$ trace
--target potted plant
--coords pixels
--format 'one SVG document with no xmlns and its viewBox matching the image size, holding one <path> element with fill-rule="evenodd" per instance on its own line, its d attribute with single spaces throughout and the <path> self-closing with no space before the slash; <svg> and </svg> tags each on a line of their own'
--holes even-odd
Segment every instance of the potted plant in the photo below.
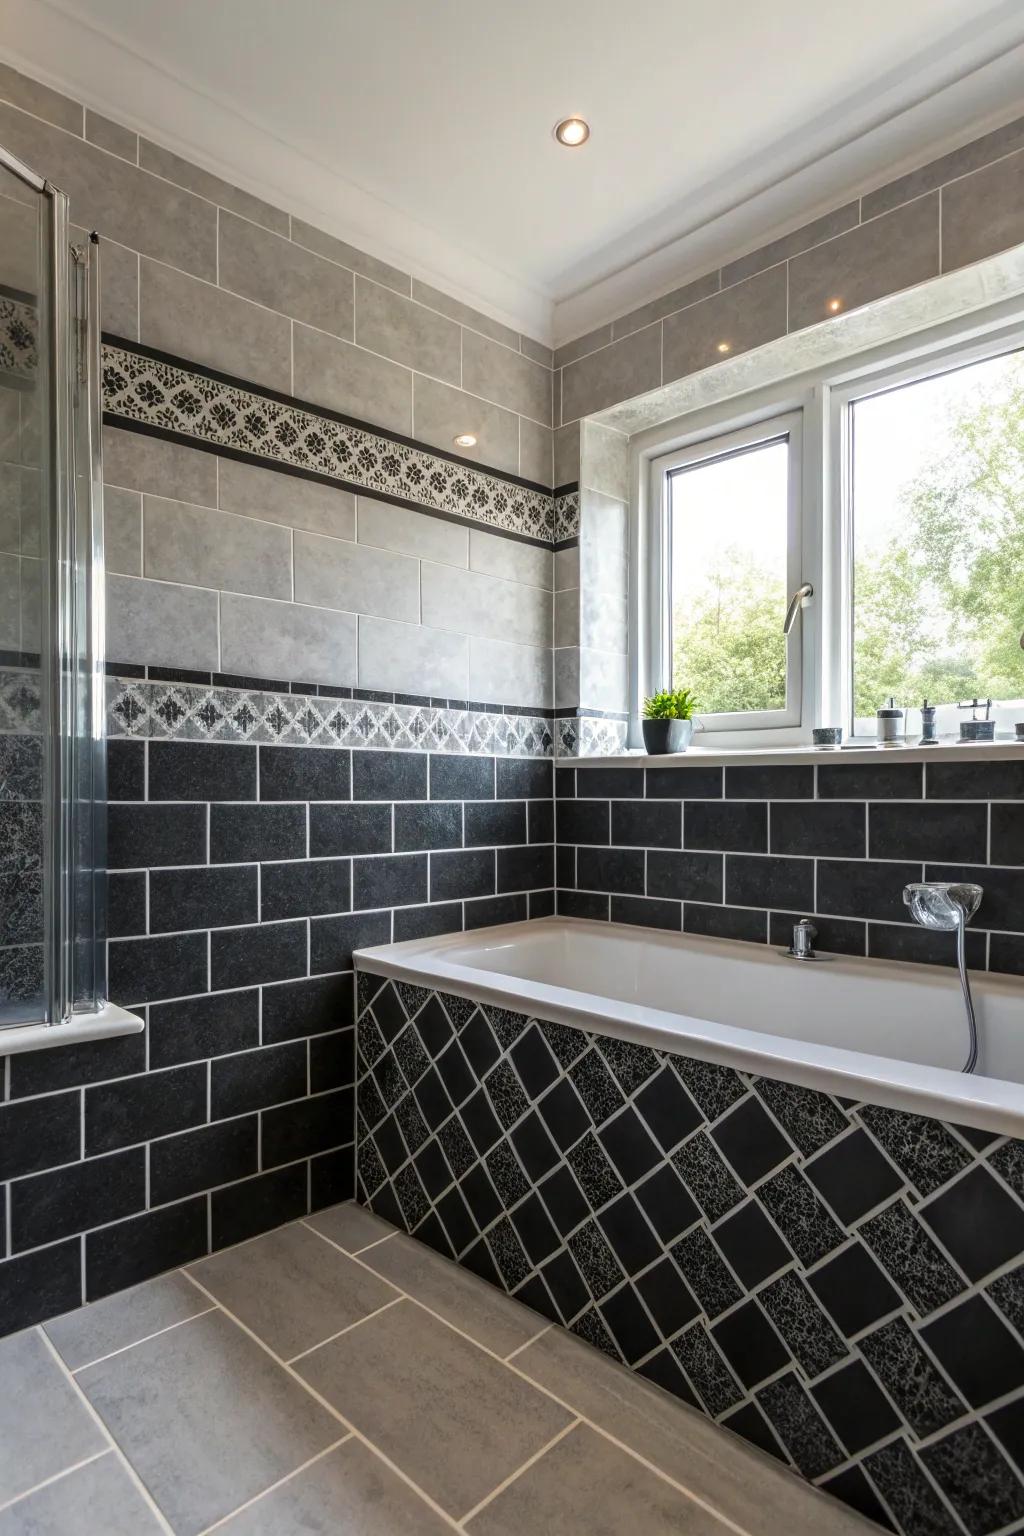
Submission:
<svg viewBox="0 0 1024 1536">
<path fill-rule="evenodd" d="M 685 752 L 693 737 L 693 714 L 695 702 L 692 692 L 686 688 L 659 691 L 644 701 L 642 727 L 645 748 L 650 755 Z"/>
</svg>

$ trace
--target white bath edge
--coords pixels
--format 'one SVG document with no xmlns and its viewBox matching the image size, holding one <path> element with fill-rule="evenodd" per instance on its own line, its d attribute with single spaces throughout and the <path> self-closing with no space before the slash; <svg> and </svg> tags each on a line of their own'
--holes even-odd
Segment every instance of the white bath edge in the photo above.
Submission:
<svg viewBox="0 0 1024 1536">
<path fill-rule="evenodd" d="M 1024 1087 L 1021 1083 L 819 1043 L 812 1043 L 504 973 L 446 958 L 453 950 L 509 944 L 546 932 L 593 934 L 605 939 L 626 934 L 638 944 L 716 955 L 726 966 L 730 959 L 787 967 L 795 989 L 805 968 L 786 961 L 769 946 L 732 940 L 710 939 L 594 921 L 554 917 L 353 951 L 356 969 L 504 1008 L 550 1021 L 800 1085 L 810 1089 L 1009 1136 L 1024 1137 Z M 930 966 L 836 956 L 828 967 L 813 968 L 839 984 L 845 976 L 870 976 L 872 982 L 912 983 L 930 991 L 947 983 L 951 1005 L 961 1006 L 955 972 Z M 1008 992 L 1014 1008 L 1020 1007 L 1021 1050 L 1024 1046 L 1024 984 L 1015 978 L 980 973 L 972 977 L 977 992 L 998 997 Z"/>
</svg>

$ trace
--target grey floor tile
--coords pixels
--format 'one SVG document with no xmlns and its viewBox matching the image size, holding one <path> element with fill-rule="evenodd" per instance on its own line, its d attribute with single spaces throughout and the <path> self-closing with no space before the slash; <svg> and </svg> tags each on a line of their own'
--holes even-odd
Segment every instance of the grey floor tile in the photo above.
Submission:
<svg viewBox="0 0 1024 1536">
<path fill-rule="evenodd" d="M 109 1452 L 38 1490 L 0 1513 L 0 1536 L 101 1536 L 158 1536 L 163 1528 L 115 1453 Z"/>
<path fill-rule="evenodd" d="M 518 1536 L 524 1532 L 544 1532 L 546 1536 L 618 1536 L 630 1528 L 642 1530 L 644 1536 L 730 1536 L 730 1528 L 630 1456 L 586 1426 L 578 1426 L 546 1453 L 467 1524 L 474 1536 Z"/>
<path fill-rule="evenodd" d="M 436 1254 L 423 1244 L 402 1234 L 363 1255 L 363 1261 L 386 1279 L 430 1308 L 487 1348 L 504 1357 L 538 1334 L 546 1325 L 546 1319 L 511 1299 L 468 1271 Z"/>
<path fill-rule="evenodd" d="M 355 1253 L 371 1244 L 396 1233 L 397 1229 L 365 1208 L 353 1202 L 347 1202 L 315 1213 L 306 1219 L 306 1225 L 323 1234 L 348 1253 Z"/>
<path fill-rule="evenodd" d="M 213 1311 L 83 1370 L 77 1380 L 178 1536 L 193 1536 L 294 1470 L 339 1438 L 339 1422 L 222 1312 Z"/>
<path fill-rule="evenodd" d="M 119 1292 L 46 1323 L 45 1332 L 71 1370 L 75 1370 L 198 1314 L 213 1305 L 182 1274 L 172 1273 Z"/>
<path fill-rule="evenodd" d="M 277 1354 L 286 1360 L 315 1346 L 397 1297 L 398 1292 L 301 1224 L 289 1225 L 189 1266 L 189 1272 Z"/>
<path fill-rule="evenodd" d="M 463 1515 L 570 1421 L 565 1411 L 493 1358 L 412 1303 L 403 1301 L 299 1361 L 297 1371 L 421 1488 L 454 1517 Z"/>
<path fill-rule="evenodd" d="M 754 1532 L 785 1531 L 790 1536 L 863 1536 L 876 1529 L 857 1514 L 819 1492 L 769 1458 L 669 1396 L 556 1327 L 515 1357 L 514 1366 L 548 1389 L 579 1413 L 623 1442 L 744 1529 Z"/>
<path fill-rule="evenodd" d="M 440 1536 L 452 1528 L 362 1443 L 352 1438 L 227 1521 L 221 1530 L 228 1536 L 340 1536 Z"/>
<path fill-rule="evenodd" d="M 0 1504 L 5 1503 L 107 1446 L 107 1441 L 38 1332 L 31 1330 L 8 1337 L 0 1346 Z"/>
</svg>

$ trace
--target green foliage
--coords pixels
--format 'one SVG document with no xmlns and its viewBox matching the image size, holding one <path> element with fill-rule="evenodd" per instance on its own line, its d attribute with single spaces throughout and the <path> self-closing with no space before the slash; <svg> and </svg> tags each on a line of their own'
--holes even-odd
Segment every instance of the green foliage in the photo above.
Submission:
<svg viewBox="0 0 1024 1536">
<path fill-rule="evenodd" d="M 643 708 L 643 717 L 649 719 L 689 720 L 692 716 L 695 706 L 694 696 L 690 690 L 684 688 L 676 690 L 663 690 L 646 699 Z"/>
<path fill-rule="evenodd" d="M 724 552 L 716 568 L 709 573 L 700 597 L 686 609 L 676 603 L 673 631 L 673 666 L 676 674 L 683 669 L 697 682 L 704 713 L 782 709 L 786 701 L 786 644 L 782 629 L 785 607 L 785 585 L 772 579 L 743 552 L 732 547 Z"/>
</svg>

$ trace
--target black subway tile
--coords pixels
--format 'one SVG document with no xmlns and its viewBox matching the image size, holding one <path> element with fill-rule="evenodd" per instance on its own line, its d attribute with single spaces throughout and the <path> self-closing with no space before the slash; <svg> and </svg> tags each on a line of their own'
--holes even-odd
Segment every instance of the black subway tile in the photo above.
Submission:
<svg viewBox="0 0 1024 1536">
<path fill-rule="evenodd" d="M 153 1205 L 165 1204 L 255 1174 L 258 1170 L 258 1115 L 253 1114 L 156 1140 L 150 1146 L 150 1200 Z"/>
<path fill-rule="evenodd" d="M 12 1253 L 43 1245 L 88 1229 L 121 1219 L 146 1207 L 145 1149 L 141 1146 L 106 1157 L 89 1159 L 11 1184 L 11 1233 Z"/>
<path fill-rule="evenodd" d="M 481 927 L 514 922 L 525 921 L 528 915 L 527 897 L 523 894 L 508 894 L 473 900 L 467 900 L 464 904 L 464 924 L 467 931 Z"/>
<path fill-rule="evenodd" d="M 601 800 L 576 800 L 558 802 L 556 817 L 557 840 L 562 844 L 580 844 L 605 845 L 610 842 L 610 802 Z"/>
<path fill-rule="evenodd" d="M 356 1077 L 355 1030 L 350 1028 L 311 1037 L 309 1049 L 310 1089 L 311 1094 L 319 1094 L 331 1089 L 354 1086 Z"/>
<path fill-rule="evenodd" d="M 767 913 L 763 911 L 686 902 L 683 911 L 683 932 L 699 935 L 759 942 L 765 942 L 767 937 Z"/>
<path fill-rule="evenodd" d="M 569 889 L 576 885 L 576 855 L 577 851 L 575 847 L 559 844 L 556 848 L 556 884 Z"/>
<path fill-rule="evenodd" d="M 35 1172 L 73 1161 L 79 1157 L 81 1140 L 80 1094 L 76 1091 L 48 1095 L 40 1099 L 0 1105 L 0 1181 Z"/>
<path fill-rule="evenodd" d="M 991 805 L 991 837 L 990 860 L 993 865 L 1024 865 L 1024 805 L 997 803 Z"/>
<path fill-rule="evenodd" d="M 903 901 L 904 885 L 921 880 L 922 866 L 918 864 L 828 860 L 822 859 L 817 862 L 817 909 L 824 914 L 897 922 L 907 921 L 907 910 Z"/>
<path fill-rule="evenodd" d="M 926 794 L 929 799 L 959 799 L 963 800 L 1014 799 L 1024 798 L 1024 760 L 1017 758 L 999 762 L 978 762 L 930 763 L 926 764 Z"/>
<path fill-rule="evenodd" d="M 248 985 L 287 979 L 307 974 L 307 929 L 304 920 L 290 922 L 266 923 L 256 926 L 217 930 L 210 935 L 211 986 L 215 991 Z"/>
<path fill-rule="evenodd" d="M 141 870 L 132 872 L 110 872 L 107 877 L 107 935 L 112 938 L 140 935 L 146 933 L 146 872 Z"/>
<path fill-rule="evenodd" d="M 987 855 L 988 806 L 982 804 L 948 804 L 926 803 L 911 805 L 881 802 L 869 805 L 869 853 L 872 857 L 985 863 Z"/>
<path fill-rule="evenodd" d="M 989 968 L 995 972 L 1024 976 L 1024 938 L 1014 935 L 997 934 L 990 935 Z"/>
<path fill-rule="evenodd" d="M 554 776 L 555 784 L 555 798 L 560 799 L 566 798 L 574 799 L 576 795 L 576 769 L 570 768 L 556 767 Z"/>
<path fill-rule="evenodd" d="M 925 930 L 916 926 L 870 922 L 868 926 L 868 954 L 873 958 L 952 966 L 956 964 L 955 938 L 952 934 Z M 973 969 L 984 969 L 986 957 L 986 939 L 984 933 L 969 930 L 966 936 L 967 965 Z"/>
<path fill-rule="evenodd" d="M 262 865 L 260 873 L 260 917 L 264 922 L 306 916 L 348 912 L 350 908 L 351 864 L 349 859 L 314 859 L 310 861 Z"/>
<path fill-rule="evenodd" d="M 553 916 L 555 912 L 555 893 L 553 889 L 541 891 L 533 891 L 528 894 L 528 916 L 531 920 L 539 918 Z"/>
<path fill-rule="evenodd" d="M 210 861 L 214 863 L 299 859 L 306 857 L 306 807 L 302 804 L 215 805 L 210 807 Z"/>
<path fill-rule="evenodd" d="M 725 796 L 732 799 L 807 799 L 814 795 L 814 768 L 806 765 L 783 765 L 779 766 L 743 766 L 727 767 L 725 771 Z"/>
<path fill-rule="evenodd" d="M 527 827 L 526 808 L 528 803 L 532 806 L 550 805 L 550 802 L 494 801 L 490 802 L 469 802 L 464 805 L 465 828 L 465 844 L 468 848 L 527 843 Z"/>
<path fill-rule="evenodd" d="M 307 1050 L 305 1041 L 300 1040 L 260 1048 L 232 1056 L 217 1058 L 211 1063 L 211 1119 L 218 1120 L 249 1113 L 266 1106 L 304 1097 L 307 1090 Z"/>
<path fill-rule="evenodd" d="M 314 804 L 309 807 L 309 852 L 311 859 L 323 856 L 384 853 L 392 851 L 392 819 L 391 806 L 386 804 Z"/>
<path fill-rule="evenodd" d="M 217 1249 L 237 1243 L 307 1214 L 308 1166 L 304 1161 L 214 1191 L 210 1197 L 213 1248 Z"/>
<path fill-rule="evenodd" d="M 259 1044 L 259 992 L 254 988 L 244 990 L 216 993 L 151 1006 L 149 1010 L 149 1060 L 151 1069 L 173 1066 L 246 1049 Z"/>
<path fill-rule="evenodd" d="M 316 1211 L 335 1204 L 355 1198 L 355 1145 L 341 1148 L 315 1157 L 310 1160 L 310 1211 Z"/>
<path fill-rule="evenodd" d="M 528 840 L 533 843 L 550 843 L 554 841 L 554 801 L 536 799 L 528 802 Z"/>
<path fill-rule="evenodd" d="M 359 750 L 353 756 L 352 795 L 354 800 L 373 801 L 420 800 L 427 798 L 427 759 L 424 753 L 405 751 L 377 751 Z"/>
<path fill-rule="evenodd" d="M 925 879 L 929 881 L 975 883 L 982 886 L 983 894 L 980 906 L 972 921 L 974 927 L 1024 932 L 1024 868 L 1005 868 L 958 866 L 927 864 L 925 868 Z"/>
<path fill-rule="evenodd" d="M 145 742 L 138 740 L 113 738 L 107 742 L 107 796 L 110 801 L 143 801 L 145 797 Z"/>
<path fill-rule="evenodd" d="M 74 1238 L 0 1263 L 0 1336 L 34 1325 L 78 1307 L 82 1301 L 81 1240 Z"/>
<path fill-rule="evenodd" d="M 148 796 L 149 801 L 242 801 L 256 799 L 257 769 L 257 748 L 253 745 L 156 740 L 149 743 Z"/>
<path fill-rule="evenodd" d="M 817 771 L 818 797 L 824 799 L 918 799 L 922 798 L 924 779 L 924 764 L 885 762 L 861 764 L 831 762 L 819 764 Z"/>
<path fill-rule="evenodd" d="M 811 855 L 845 858 L 864 858 L 866 851 L 866 811 L 863 803 L 838 801 L 805 803 L 781 801 L 771 804 L 769 811 L 770 851 L 774 854 Z"/>
<path fill-rule="evenodd" d="M 348 800 L 351 792 L 351 755 L 348 750 L 321 748 L 274 746 L 261 746 L 259 762 L 259 798 L 264 801 L 297 801 Z"/>
<path fill-rule="evenodd" d="M 390 910 L 358 912 L 345 916 L 312 919 L 310 923 L 311 974 L 316 975 L 332 972 L 350 972 L 353 967 L 352 954 L 354 949 L 373 947 L 391 942 L 391 926 L 392 916 Z"/>
<path fill-rule="evenodd" d="M 448 754 L 429 754 L 429 786 L 431 800 L 473 800 L 493 799 L 495 791 L 495 759 L 491 757 Z"/>
<path fill-rule="evenodd" d="M 108 869 L 137 869 L 147 867 L 197 865 L 206 863 L 206 807 L 202 805 L 155 805 L 111 804 L 108 808 Z"/>
<path fill-rule="evenodd" d="M 354 1023 L 354 981 L 351 972 L 338 975 L 320 976 L 268 986 L 263 989 L 262 1039 L 264 1044 L 273 1044 L 340 1029 Z"/>
<path fill-rule="evenodd" d="M 683 809 L 683 843 L 689 849 L 722 850 L 744 852 L 767 852 L 768 806 L 764 802 L 739 803 L 733 801 L 688 801 Z"/>
<path fill-rule="evenodd" d="M 463 846 L 463 808 L 461 802 L 401 802 L 394 805 L 394 845 L 397 853 Z"/>
<path fill-rule="evenodd" d="M 497 853 L 497 889 L 499 893 L 513 891 L 526 891 L 552 887 L 554 879 L 553 844 L 532 844 L 525 847 L 513 848 L 498 848 Z"/>
<path fill-rule="evenodd" d="M 637 847 L 681 848 L 682 844 L 682 818 L 680 805 L 674 801 L 612 800 L 611 805 L 611 840 L 614 845 Z"/>
<path fill-rule="evenodd" d="M 719 853 L 692 851 L 652 850 L 647 855 L 647 894 L 652 897 L 703 902 L 722 902 L 724 887 L 723 855 Z"/>
<path fill-rule="evenodd" d="M 648 767 L 646 773 L 646 798 L 675 799 L 712 799 L 721 797 L 723 785 L 723 768 L 700 765 L 692 766 Z"/>
<path fill-rule="evenodd" d="M 576 793 L 579 799 L 608 799 L 643 798 L 645 783 L 643 767 L 609 766 L 605 767 L 578 767 L 576 771 L 577 784 Z"/>
<path fill-rule="evenodd" d="M 348 1087 L 301 1100 L 297 1103 L 265 1111 L 262 1115 L 262 1155 L 264 1168 L 270 1168 L 316 1154 L 352 1141 L 354 1128 L 353 1111 L 353 1089 Z"/>
<path fill-rule="evenodd" d="M 397 909 L 394 914 L 394 941 L 398 942 L 461 931 L 463 924 L 462 904 L 458 902 L 452 902 Z"/>
<path fill-rule="evenodd" d="M 87 1157 L 129 1146 L 203 1123 L 206 1119 L 206 1088 L 207 1070 L 205 1064 L 196 1063 L 88 1088 L 85 1094 L 85 1149 Z"/>
<path fill-rule="evenodd" d="M 680 901 L 612 895 L 611 900 L 611 921 L 626 924 L 670 930 L 677 932 L 681 929 L 682 906 Z"/>
<path fill-rule="evenodd" d="M 375 908 L 417 904 L 428 901 L 428 856 L 424 854 L 397 854 L 353 859 L 353 910 L 358 911 Z"/>
<path fill-rule="evenodd" d="M 207 936 L 203 931 L 169 936 L 111 941 L 108 947 L 108 970 L 110 998 L 125 1007 L 167 998 L 205 992 L 207 988 Z"/>
<path fill-rule="evenodd" d="M 207 1253 L 207 1195 L 202 1195 L 157 1209 L 87 1234 L 85 1266 L 87 1300 L 92 1301 L 150 1278 L 164 1271 L 186 1265 Z"/>
<path fill-rule="evenodd" d="M 561 916 L 572 918 L 607 921 L 609 916 L 610 897 L 606 895 L 559 888 L 556 893 L 556 912 Z"/>
<path fill-rule="evenodd" d="M 551 798 L 553 793 L 553 766 L 551 760 L 507 757 L 496 759 L 496 794 L 499 799 L 518 799 Z"/>
<path fill-rule="evenodd" d="M 816 949 L 828 953 L 862 956 L 866 954 L 867 936 L 867 926 L 865 922 L 820 915 L 815 913 L 812 920 L 818 932 L 814 941 Z M 793 926 L 807 916 L 807 912 L 774 912 L 770 914 L 769 931 L 769 940 L 771 944 L 788 948 L 792 945 Z"/>
<path fill-rule="evenodd" d="M 15 1099 L 137 1074 L 146 1070 L 146 1031 L 134 1034 L 94 1041 L 13 1055 L 9 1058 L 10 1098 Z"/>
<path fill-rule="evenodd" d="M 728 854 L 726 858 L 725 897 L 727 902 L 742 906 L 784 908 L 804 907 L 810 912 L 814 898 L 814 863 L 808 859 Z"/>
<path fill-rule="evenodd" d="M 445 901 L 484 896 L 495 893 L 495 852 L 491 849 L 470 849 L 430 854 L 430 901 Z"/>
<path fill-rule="evenodd" d="M 636 849 L 581 847 L 577 849 L 577 885 L 583 890 L 602 891 L 623 895 L 644 895 L 644 851 Z"/>
<path fill-rule="evenodd" d="M 255 865 L 226 865 L 210 868 L 155 870 L 150 873 L 150 929 L 153 934 L 189 929 L 222 927 L 256 921 L 258 917 L 257 871 Z"/>
</svg>

